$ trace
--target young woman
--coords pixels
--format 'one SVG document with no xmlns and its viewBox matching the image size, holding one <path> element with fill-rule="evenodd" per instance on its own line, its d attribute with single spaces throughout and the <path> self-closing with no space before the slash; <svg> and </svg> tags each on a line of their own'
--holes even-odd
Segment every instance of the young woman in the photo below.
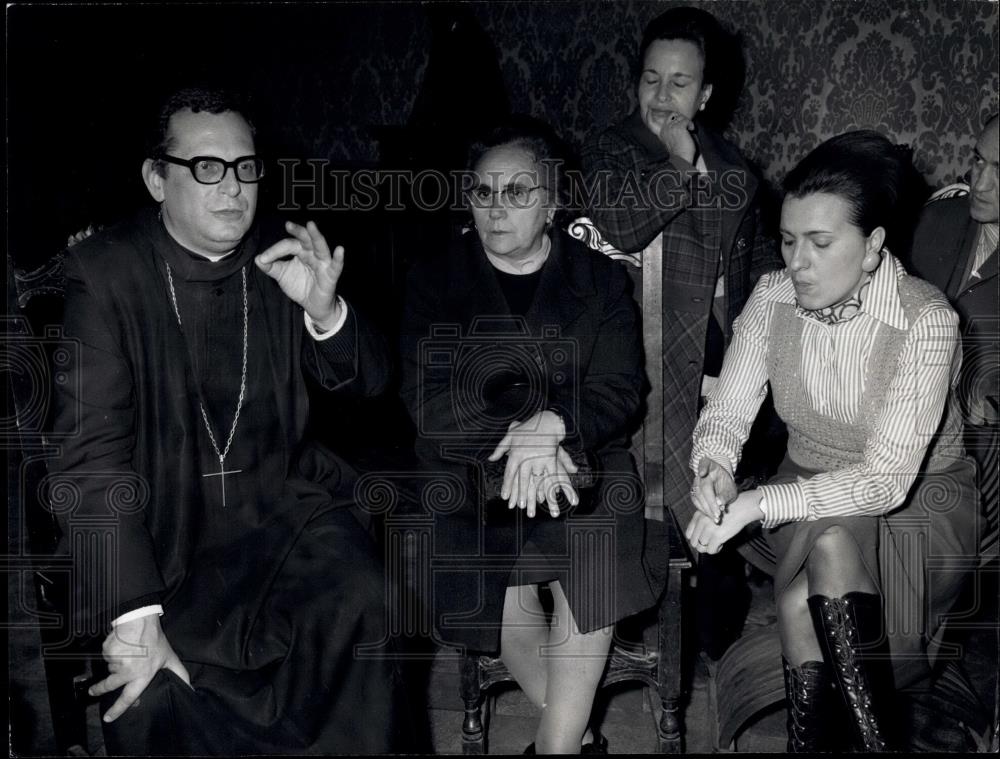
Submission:
<svg viewBox="0 0 1000 759">
<path fill-rule="evenodd" d="M 894 227 L 904 165 L 892 143 L 872 131 L 856 131 L 832 138 L 811 152 L 787 177 L 781 217 L 781 247 L 786 269 L 762 277 L 737 322 L 717 388 L 711 393 L 694 432 L 691 465 L 695 472 L 691 499 L 697 510 L 685 532 L 696 551 L 711 554 L 753 524 L 764 528 L 744 546 L 744 556 L 773 574 L 789 705 L 789 745 L 795 751 L 829 750 L 830 680 L 835 681 L 850 712 L 852 741 L 859 750 L 882 750 L 892 746 L 892 691 L 927 674 L 928 646 L 961 578 L 961 557 L 975 554 L 974 468 L 961 447 L 961 422 L 947 401 L 959 367 L 957 317 L 938 290 L 907 274 L 885 245 Z M 788 453 L 776 477 L 762 487 L 737 494 L 731 473 L 768 385 L 789 432 Z M 929 555 L 938 571 L 926 572 Z"/>
</svg>

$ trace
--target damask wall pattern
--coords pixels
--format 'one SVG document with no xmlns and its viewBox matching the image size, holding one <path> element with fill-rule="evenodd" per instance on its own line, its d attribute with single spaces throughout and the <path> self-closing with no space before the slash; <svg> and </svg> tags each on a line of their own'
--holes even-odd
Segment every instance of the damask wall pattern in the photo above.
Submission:
<svg viewBox="0 0 1000 759">
<path fill-rule="evenodd" d="M 474 6 L 477 17 L 495 41 L 514 108 L 547 119 L 578 144 L 635 107 L 632 59 L 645 23 L 671 5 L 701 5 L 742 36 L 746 60 L 746 83 L 728 135 L 776 182 L 808 151 L 833 134 L 857 128 L 872 128 L 913 147 L 915 164 L 933 186 L 953 181 L 967 171 L 975 139 L 985 118 L 998 110 L 998 3 L 971 0 L 764 0 L 671 3 L 634 1 L 621 3 L 580 3 L 484 4 Z"/>
<path fill-rule="evenodd" d="M 914 148 L 914 161 L 932 186 L 953 181 L 967 170 L 974 141 L 984 119 L 998 109 L 998 3 L 985 0 L 717 0 L 713 2 L 595 2 L 538 0 L 529 3 L 477 2 L 468 9 L 494 43 L 512 108 L 546 119 L 579 146 L 591 135 L 627 114 L 634 105 L 633 59 L 644 24 L 671 5 L 701 4 L 742 37 L 746 60 L 746 82 L 727 133 L 775 182 L 810 149 L 829 136 L 854 128 L 870 127 Z M 280 87 L 299 86 L 305 98 L 320 79 L 335 79 L 327 91 L 351 93 L 342 104 L 332 97 L 321 129 L 287 123 L 301 143 L 314 146 L 314 154 L 345 161 L 375 161 L 378 157 L 376 127 L 405 124 L 420 87 L 430 45 L 429 22 L 418 6 L 387 4 L 359 8 L 353 20 L 348 14 L 339 33 L 349 30 L 350 66 L 342 71 L 300 71 L 299 82 L 281 82 Z M 474 58 L 468 66 L 484 65 Z"/>
</svg>

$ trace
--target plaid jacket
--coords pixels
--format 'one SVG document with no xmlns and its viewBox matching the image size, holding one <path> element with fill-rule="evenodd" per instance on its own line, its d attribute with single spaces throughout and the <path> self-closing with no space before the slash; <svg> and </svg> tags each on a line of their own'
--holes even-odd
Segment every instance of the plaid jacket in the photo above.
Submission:
<svg viewBox="0 0 1000 759">
<path fill-rule="evenodd" d="M 664 443 L 668 458 L 664 463 L 664 496 L 682 522 L 692 513 L 689 501 L 690 473 L 688 466 L 692 432 L 697 419 L 707 329 L 720 265 L 725 273 L 726 323 L 721 325 L 728 345 L 733 325 L 761 274 L 784 267 L 773 239 L 763 227 L 758 195 L 759 181 L 734 145 L 699 125 L 696 134 L 709 174 L 701 175 L 687 161 L 671 155 L 643 123 L 637 110 L 626 120 L 602 133 L 585 148 L 583 159 L 589 195 L 589 215 L 608 241 L 629 253 L 642 250 L 660 233 L 663 237 L 663 383 Z"/>
</svg>

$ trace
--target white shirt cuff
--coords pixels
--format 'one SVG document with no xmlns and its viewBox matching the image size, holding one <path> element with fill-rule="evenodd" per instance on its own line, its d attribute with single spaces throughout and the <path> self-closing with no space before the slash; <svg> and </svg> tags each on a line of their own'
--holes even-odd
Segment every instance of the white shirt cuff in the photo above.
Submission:
<svg viewBox="0 0 1000 759">
<path fill-rule="evenodd" d="M 315 323 L 307 313 L 303 312 L 306 329 L 310 335 L 314 340 L 321 341 L 328 339 L 334 335 L 342 328 L 345 323 L 347 318 L 348 308 L 346 302 L 342 297 L 338 295 L 337 299 L 341 309 L 341 314 L 336 324 L 330 330 L 321 333 L 317 332 Z"/>
<path fill-rule="evenodd" d="M 788 522 L 810 520 L 810 511 L 798 481 L 774 485 L 763 485 L 759 490 L 762 496 L 759 505 L 765 516 L 762 521 L 763 527 L 772 528 Z"/>
<path fill-rule="evenodd" d="M 161 604 L 154 604 L 141 607 L 126 613 L 118 617 L 111 622 L 112 627 L 140 618 L 155 614 L 162 616 L 164 612 Z"/>
</svg>

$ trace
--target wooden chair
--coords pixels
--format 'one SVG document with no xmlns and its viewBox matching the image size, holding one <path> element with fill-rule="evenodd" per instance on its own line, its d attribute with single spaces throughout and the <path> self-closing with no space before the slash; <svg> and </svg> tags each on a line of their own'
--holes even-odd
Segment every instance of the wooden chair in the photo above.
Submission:
<svg viewBox="0 0 1000 759">
<path fill-rule="evenodd" d="M 12 623 L 36 627 L 51 719 L 50 728 L 57 752 L 66 755 L 87 755 L 86 706 L 93 701 L 85 692 L 91 681 L 87 659 L 72 631 L 69 616 L 69 582 L 73 568 L 70 558 L 53 556 L 59 532 L 53 514 L 41 503 L 48 460 L 62 443 L 51 435 L 51 417 L 54 385 L 67 379 L 62 369 L 73 346 L 62 339 L 61 308 L 65 285 L 63 271 L 64 254 L 60 253 L 32 272 L 16 269 L 8 257 L 8 315 L 4 321 L 5 366 L 9 375 L 13 415 L 4 426 L 3 446 L 9 453 L 9 523 L 13 528 L 7 571 L 18 576 L 18 608 L 10 611 Z"/>
<path fill-rule="evenodd" d="M 968 195 L 969 191 L 969 184 L 960 181 L 938 189 L 932 193 L 926 201 L 925 205 L 935 201 L 957 197 L 962 197 Z"/>
<path fill-rule="evenodd" d="M 680 753 L 682 749 L 682 728 L 679 707 L 681 696 L 681 596 L 685 573 L 692 565 L 679 528 L 663 497 L 664 453 L 662 407 L 662 261 L 659 237 L 640 254 L 629 254 L 619 251 L 606 242 L 589 218 L 580 218 L 569 225 L 569 233 L 592 248 L 623 262 L 635 284 L 635 295 L 641 306 L 646 367 L 650 386 L 645 422 L 634 437 L 632 450 L 645 486 L 647 518 L 662 521 L 668 538 L 669 554 L 666 589 L 658 607 L 655 640 L 638 642 L 627 641 L 616 635 L 599 689 L 617 683 L 637 681 L 655 689 L 661 703 L 661 714 L 656 726 L 659 753 Z M 463 754 L 485 754 L 488 749 L 482 714 L 483 702 L 493 686 L 513 680 L 500 658 L 468 652 L 462 659 L 460 689 L 465 711 L 462 728 Z"/>
</svg>

